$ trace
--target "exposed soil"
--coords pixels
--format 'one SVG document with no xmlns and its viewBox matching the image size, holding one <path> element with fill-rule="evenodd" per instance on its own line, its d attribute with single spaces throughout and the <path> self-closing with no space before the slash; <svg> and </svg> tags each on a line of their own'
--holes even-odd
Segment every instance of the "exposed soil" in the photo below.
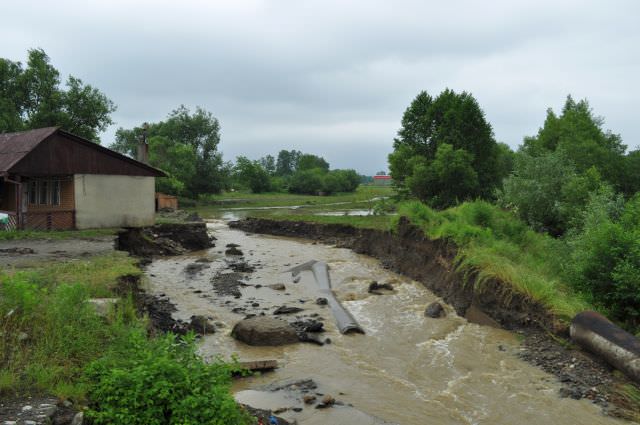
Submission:
<svg viewBox="0 0 640 425">
<path fill-rule="evenodd" d="M 191 251 L 203 250 L 214 246 L 213 239 L 207 232 L 206 223 L 200 222 L 189 222 L 191 223 L 159 224 L 151 227 L 139 228 L 128 228 L 119 232 L 116 245 L 116 249 L 128 252 L 133 255 L 143 257 L 178 255 Z"/>
<path fill-rule="evenodd" d="M 79 259 L 111 252 L 113 252 L 115 236 L 103 236 L 105 237 L 62 239 L 29 239 L 6 241 L 0 241 L 0 268 L 16 267 L 20 268 L 38 265 L 44 262 Z"/>
<path fill-rule="evenodd" d="M 572 345 L 568 340 L 568 329 L 540 305 L 519 294 L 507 290 L 508 286 L 494 280 L 484 281 L 481 290 L 474 289 L 476 277 L 472 275 L 466 277 L 454 270 L 456 247 L 452 242 L 428 240 L 423 232 L 402 218 L 395 233 L 370 229 L 360 229 L 345 225 L 270 220 L 266 219 L 249 218 L 244 220 L 229 223 L 230 227 L 249 232 L 310 239 L 351 249 L 358 253 L 378 258 L 384 267 L 409 277 L 421 283 L 452 306 L 459 315 L 467 317 L 471 321 L 476 321 L 514 331 L 523 336 L 522 358 L 556 376 L 563 385 L 559 395 L 576 399 L 587 398 L 600 405 L 607 411 L 617 416 L 628 416 L 620 410 L 626 406 L 615 406 L 614 387 L 630 381 L 614 373 L 610 366 Z"/>
</svg>

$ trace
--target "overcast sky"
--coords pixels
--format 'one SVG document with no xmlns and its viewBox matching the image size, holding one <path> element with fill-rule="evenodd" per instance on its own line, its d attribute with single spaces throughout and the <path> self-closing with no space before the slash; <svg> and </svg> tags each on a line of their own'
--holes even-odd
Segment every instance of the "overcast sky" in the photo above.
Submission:
<svg viewBox="0 0 640 425">
<path fill-rule="evenodd" d="M 324 156 L 334 168 L 354 168 L 369 175 L 384 169 L 403 111 L 421 89 L 436 95 L 445 88 L 472 92 L 482 107 L 497 139 L 517 148 L 525 135 L 533 135 L 542 124 L 548 107 L 558 110 L 569 92 L 576 98 L 587 98 L 597 115 L 605 117 L 605 127 L 619 134 L 631 149 L 640 145 L 640 126 L 637 119 L 640 94 L 640 2 L 636 0 L 432 1 L 333 1 L 275 0 L 271 1 L 155 0 L 55 1 L 1 0 L 0 57 L 25 62 L 28 48 L 42 47 L 65 78 L 69 73 L 100 89 L 118 105 L 113 117 L 116 124 L 101 136 L 105 145 L 112 143 L 116 129 L 161 120 L 180 104 L 208 109 L 221 121 L 222 134 L 221 150 L 227 160 L 242 154 L 254 159 L 284 149 L 295 149 Z"/>
</svg>

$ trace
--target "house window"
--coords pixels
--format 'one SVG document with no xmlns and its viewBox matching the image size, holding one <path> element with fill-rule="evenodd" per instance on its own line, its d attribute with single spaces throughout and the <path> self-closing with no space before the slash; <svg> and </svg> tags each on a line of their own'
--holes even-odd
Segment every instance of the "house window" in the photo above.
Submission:
<svg viewBox="0 0 640 425">
<path fill-rule="evenodd" d="M 35 204 L 37 203 L 37 199 L 38 189 L 37 181 L 34 180 L 29 182 L 29 204 Z"/>
<path fill-rule="evenodd" d="M 38 203 L 41 205 L 47 205 L 49 200 L 49 182 L 45 180 L 43 180 L 39 182 L 39 196 Z"/>
<path fill-rule="evenodd" d="M 51 204 L 54 205 L 60 205 L 60 192 L 61 184 L 59 180 L 54 180 L 53 182 L 52 180 L 51 195 Z"/>
</svg>

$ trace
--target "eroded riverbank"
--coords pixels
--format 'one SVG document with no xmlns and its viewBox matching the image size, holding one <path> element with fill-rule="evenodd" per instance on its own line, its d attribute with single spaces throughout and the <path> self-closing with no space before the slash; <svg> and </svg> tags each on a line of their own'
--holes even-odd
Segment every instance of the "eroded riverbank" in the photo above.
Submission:
<svg viewBox="0 0 640 425">
<path fill-rule="evenodd" d="M 205 356 L 237 354 L 241 360 L 278 359 L 281 367 L 274 372 L 238 381 L 235 388 L 240 399 L 269 409 L 288 408 L 279 415 L 306 424 L 346 423 L 351 424 L 385 422 L 402 424 L 515 423 L 577 423 L 606 424 L 619 422 L 601 414 L 600 409 L 587 400 L 577 401 L 558 397 L 560 386 L 557 379 L 519 359 L 520 343 L 513 333 L 471 323 L 456 314 L 454 308 L 445 305 L 447 316 L 439 320 L 424 317 L 425 306 L 438 298 L 419 283 L 383 268 L 377 260 L 343 249 L 298 240 L 251 235 L 227 228 L 221 221 L 209 225 L 217 240 L 217 248 L 189 255 L 156 260 L 148 266 L 151 293 L 168 299 L 177 306 L 176 317 L 186 321 L 193 315 L 211 316 L 217 327 L 217 332 L 202 339 L 201 352 Z M 249 314 L 272 316 L 275 309 L 284 305 L 301 307 L 298 320 L 313 316 L 324 323 L 324 336 L 333 342 L 323 346 L 301 343 L 278 347 L 252 347 L 236 341 L 229 336 L 232 325 Z M 365 329 L 366 335 L 340 335 L 327 308 L 316 304 L 317 290 L 312 277 L 306 272 L 297 284 L 283 271 L 311 259 L 323 260 L 329 264 L 336 295 Z M 288 399 L 268 393 L 244 392 L 268 387 L 271 383 L 312 378 L 318 385 L 317 392 L 331 395 L 347 405 L 351 404 L 358 410 L 316 409 L 296 397 Z M 221 294 L 215 292 L 220 275 L 232 272 L 233 264 L 248 264 L 240 274 L 242 284 L 237 286 L 238 293 Z M 386 295 L 368 294 L 368 286 L 373 280 L 394 286 L 394 292 Z M 236 243 L 243 256 L 225 256 L 225 244 Z M 280 291 L 267 286 L 283 283 L 286 290 Z M 204 264 L 195 271 L 189 265 Z"/>
</svg>

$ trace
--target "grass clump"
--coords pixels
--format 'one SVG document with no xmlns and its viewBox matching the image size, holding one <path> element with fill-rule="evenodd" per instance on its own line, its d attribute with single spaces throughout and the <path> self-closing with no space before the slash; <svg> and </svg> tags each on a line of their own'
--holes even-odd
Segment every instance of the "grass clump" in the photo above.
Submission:
<svg viewBox="0 0 640 425">
<path fill-rule="evenodd" d="M 521 221 L 510 213 L 484 201 L 467 202 L 443 211 L 436 211 L 419 202 L 408 202 L 400 205 L 399 210 L 400 215 L 408 217 L 411 222 L 422 229 L 430 239 L 451 239 L 458 247 L 457 268 L 467 274 L 477 274 L 476 289 L 481 290 L 483 284 L 489 279 L 504 283 L 506 294 L 514 291 L 522 294 L 534 301 L 539 302 L 561 319 L 570 320 L 575 314 L 590 307 L 583 297 L 560 279 L 562 244 L 549 236 L 537 233 L 530 229 Z"/>
</svg>

